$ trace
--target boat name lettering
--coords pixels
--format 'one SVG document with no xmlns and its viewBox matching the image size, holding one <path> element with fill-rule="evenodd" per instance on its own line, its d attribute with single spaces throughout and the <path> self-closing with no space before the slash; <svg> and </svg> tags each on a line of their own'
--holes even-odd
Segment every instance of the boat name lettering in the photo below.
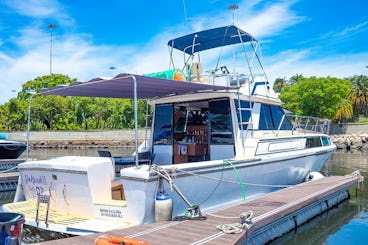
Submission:
<svg viewBox="0 0 368 245">
<path fill-rule="evenodd" d="M 24 176 L 25 180 L 25 184 L 32 183 L 33 185 L 38 184 L 47 185 L 46 176 L 42 175 L 37 177 L 33 175 L 29 175 L 25 174 Z"/>
<path fill-rule="evenodd" d="M 122 218 L 122 212 L 119 210 L 106 209 L 100 208 L 100 215 L 103 216 L 117 218 Z"/>
</svg>

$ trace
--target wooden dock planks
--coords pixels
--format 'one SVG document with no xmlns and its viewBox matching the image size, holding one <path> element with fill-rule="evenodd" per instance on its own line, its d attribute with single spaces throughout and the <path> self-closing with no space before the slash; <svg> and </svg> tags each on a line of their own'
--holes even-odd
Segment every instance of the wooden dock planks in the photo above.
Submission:
<svg viewBox="0 0 368 245">
<path fill-rule="evenodd" d="M 254 233 L 258 232 L 262 228 L 288 216 L 292 215 L 302 209 L 319 202 L 323 202 L 323 204 L 328 206 L 328 197 L 335 193 L 346 191 L 358 183 L 358 178 L 351 176 L 333 176 L 310 182 L 301 184 L 272 193 L 214 212 L 216 215 L 228 217 L 239 217 L 241 213 L 251 210 L 254 214 L 252 227 L 248 230 L 238 234 L 225 234 L 217 229 L 215 225 L 238 222 L 240 218 L 226 219 L 207 215 L 207 220 L 199 221 L 189 220 L 178 222 L 173 221 L 161 222 L 119 230 L 115 230 L 103 233 L 44 242 L 41 244 L 54 244 L 58 245 L 77 244 L 94 244 L 95 239 L 100 235 L 108 235 L 133 238 L 147 242 L 151 245 L 158 244 L 173 244 L 177 245 L 186 244 L 241 244 Z"/>
</svg>

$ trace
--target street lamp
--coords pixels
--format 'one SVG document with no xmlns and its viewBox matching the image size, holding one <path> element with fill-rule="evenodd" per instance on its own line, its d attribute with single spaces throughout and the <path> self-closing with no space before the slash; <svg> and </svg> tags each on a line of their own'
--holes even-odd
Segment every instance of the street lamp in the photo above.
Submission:
<svg viewBox="0 0 368 245">
<path fill-rule="evenodd" d="M 56 25 L 54 24 L 50 24 L 49 23 L 48 28 L 50 31 L 50 76 L 52 73 L 52 39 L 53 31 L 56 27 Z"/>
</svg>

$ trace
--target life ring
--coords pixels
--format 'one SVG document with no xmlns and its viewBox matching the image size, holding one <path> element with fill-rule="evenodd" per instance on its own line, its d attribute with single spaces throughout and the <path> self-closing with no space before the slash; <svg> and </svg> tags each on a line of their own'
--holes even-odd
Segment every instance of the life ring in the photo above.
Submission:
<svg viewBox="0 0 368 245">
<path fill-rule="evenodd" d="M 95 241 L 95 245 L 113 245 L 117 244 L 122 245 L 149 245 L 146 242 L 130 238 L 121 237 L 107 236 L 99 236 Z"/>
</svg>

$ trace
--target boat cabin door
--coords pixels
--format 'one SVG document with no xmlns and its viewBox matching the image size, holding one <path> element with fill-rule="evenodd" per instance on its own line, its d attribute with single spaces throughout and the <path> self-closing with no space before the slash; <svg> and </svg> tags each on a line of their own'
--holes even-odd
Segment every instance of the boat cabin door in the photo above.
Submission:
<svg viewBox="0 0 368 245">
<path fill-rule="evenodd" d="M 235 153 L 234 140 L 232 123 L 230 102 L 228 98 L 223 98 L 209 101 L 209 119 L 210 135 L 210 160 L 230 159 L 234 157 Z"/>
<path fill-rule="evenodd" d="M 173 154 L 173 104 L 160 104 L 155 107 L 153 126 L 153 149 L 155 156 L 154 163 L 160 165 L 165 165 L 172 164 Z"/>
</svg>

